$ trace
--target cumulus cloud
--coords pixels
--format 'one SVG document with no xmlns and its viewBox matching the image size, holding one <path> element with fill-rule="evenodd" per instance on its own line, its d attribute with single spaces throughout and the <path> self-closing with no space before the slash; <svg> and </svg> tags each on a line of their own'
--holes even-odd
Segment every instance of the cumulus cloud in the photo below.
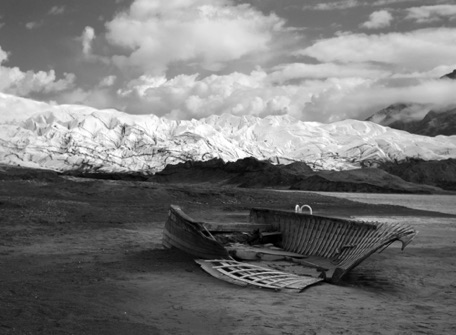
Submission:
<svg viewBox="0 0 456 335">
<path fill-rule="evenodd" d="M 107 88 L 103 87 L 97 87 L 87 90 L 77 87 L 77 88 L 70 90 L 64 92 L 57 97 L 57 101 L 60 103 L 73 104 L 80 104 L 89 106 L 100 109 L 111 108 L 115 100 L 111 92 Z M 118 106 L 117 109 L 121 109 Z"/>
<path fill-rule="evenodd" d="M 108 87 L 113 86 L 117 78 L 118 77 L 114 75 L 110 75 L 105 77 L 99 82 L 98 86 L 101 87 Z"/>
<path fill-rule="evenodd" d="M 403 33 L 376 34 L 372 35 L 347 33 L 336 37 L 320 40 L 300 52 L 303 55 L 312 57 L 322 62 L 361 63 L 371 62 L 390 65 L 393 70 L 399 69 L 403 71 L 418 70 L 428 70 L 440 65 L 449 65 L 454 64 L 456 57 L 456 28 L 429 28 Z"/>
<path fill-rule="evenodd" d="M 374 12 L 370 14 L 369 18 L 370 19 L 362 24 L 361 23 L 361 27 L 369 29 L 377 29 L 384 28 L 390 26 L 391 22 L 393 19 L 393 17 L 389 11 L 385 10 L 380 10 Z"/>
<path fill-rule="evenodd" d="M 64 13 L 65 9 L 65 7 L 63 6 L 54 6 L 49 10 L 48 14 L 53 15 L 60 15 Z"/>
<path fill-rule="evenodd" d="M 450 27 L 418 30 L 405 33 L 367 34 L 342 33 L 336 37 L 320 40 L 299 53 L 305 56 L 315 58 L 319 63 L 287 63 L 265 70 L 260 68 L 249 73 L 235 72 L 223 75 L 215 74 L 201 77 L 198 73 L 183 74 L 168 78 L 165 73 L 146 73 L 132 80 L 126 85 L 117 90 L 118 105 L 123 107 L 125 111 L 135 113 L 150 113 L 177 119 L 200 118 L 215 114 L 229 113 L 237 115 L 247 115 L 264 116 L 272 114 L 287 114 L 306 121 L 330 122 L 348 118 L 364 118 L 376 111 L 396 102 L 412 102 L 436 105 L 454 102 L 454 82 L 444 83 L 434 80 L 456 68 L 456 31 Z"/>
<path fill-rule="evenodd" d="M 322 11 L 337 10 L 341 10 L 359 7 L 376 6 L 384 6 L 396 4 L 401 3 L 412 2 L 416 2 L 420 0 L 374 0 L 376 1 L 368 0 L 363 1 L 357 0 L 339 0 L 337 1 L 327 1 L 323 2 L 319 0 L 317 4 L 305 5 L 304 4 L 303 9 L 318 10 Z"/>
<path fill-rule="evenodd" d="M 93 28 L 89 26 L 86 26 L 83 31 L 82 35 L 78 38 L 81 40 L 82 44 L 82 50 L 84 55 L 88 57 L 92 54 L 92 43 L 95 38 L 95 32 Z"/>
<path fill-rule="evenodd" d="M 302 108 L 309 99 L 313 85 L 298 85 L 275 85 L 270 82 L 267 73 L 260 69 L 247 74 L 235 72 L 227 75 L 213 75 L 200 79 L 198 74 L 188 75 L 181 75 L 168 79 L 163 76 L 142 76 L 130 82 L 126 88 L 118 92 L 128 103 L 129 108 L 144 108 L 143 112 L 153 113 L 162 116 L 185 119 L 206 117 L 215 114 L 230 113 L 236 115 L 249 115 L 264 116 L 272 114 L 282 114 L 286 113 L 300 117 Z"/>
<path fill-rule="evenodd" d="M 396 4 L 401 3 L 413 2 L 417 2 L 421 0 L 374 0 L 376 1 L 371 1 L 370 0 L 369 5 L 376 6 L 384 6 Z"/>
<path fill-rule="evenodd" d="M 270 45 L 274 35 L 284 30 L 284 20 L 273 14 L 266 15 L 247 4 L 240 4 L 236 5 L 230 0 L 190 0 L 186 1 L 172 0 L 167 1 L 151 0 L 135 0 L 127 11 L 119 14 L 111 21 L 106 24 L 108 41 L 114 45 L 123 47 L 128 54 L 113 57 L 113 61 L 120 66 L 132 66 L 137 67 L 148 73 L 157 75 L 165 72 L 170 64 L 178 62 L 193 62 L 204 69 L 219 70 L 231 61 L 235 61 L 247 56 L 260 55 L 270 50 Z"/>
<path fill-rule="evenodd" d="M 324 79 L 331 78 L 379 78 L 391 75 L 389 72 L 370 64 L 363 63 L 361 64 L 347 64 L 325 63 L 317 64 L 295 63 L 290 63 L 274 67 L 273 72 L 269 75 L 269 79 L 274 82 L 283 83 L 292 80 Z"/>
<path fill-rule="evenodd" d="M 30 30 L 35 29 L 43 25 L 43 21 L 33 21 L 29 22 L 25 24 L 26 28 Z"/>
<path fill-rule="evenodd" d="M 264 14 L 250 5 L 233 0 L 132 0 L 130 6 L 106 23 L 106 36 L 87 25 L 77 40 L 85 61 L 98 61 L 114 63 L 121 68 L 115 75 L 100 76 L 92 87 L 75 87 L 75 76 L 69 73 L 58 79 L 54 71 L 27 72 L 4 66 L 9 55 L 0 48 L 0 91 L 21 95 L 58 92 L 57 102 L 80 103 L 99 108 L 114 107 L 132 113 L 151 113 L 177 119 L 200 118 L 222 113 L 262 116 L 274 114 L 288 114 L 302 120 L 327 122 L 350 118 L 364 118 L 376 111 L 396 102 L 412 102 L 430 104 L 454 103 L 455 81 L 434 80 L 456 68 L 456 28 L 428 28 L 402 33 L 366 34 L 343 32 L 332 37 L 311 42 L 307 40 L 308 46 L 296 53 L 295 49 L 281 48 L 288 55 L 279 62 L 270 55 L 278 51 L 281 41 L 294 38 L 292 33 L 285 25 L 285 21 L 274 14 Z M 320 10 L 344 9 L 359 6 L 379 6 L 383 4 L 393 4 L 391 0 L 346 0 L 314 3 L 313 9 Z M 393 18 L 389 10 L 377 10 L 361 26 L 367 29 L 377 29 L 390 26 Z M 422 6 L 420 14 L 410 8 L 407 12 L 407 19 L 419 21 L 425 11 L 435 18 L 438 6 Z M 108 42 L 102 56 L 95 53 L 104 41 Z M 57 7 L 48 13 L 57 16 L 64 7 Z"/>
<path fill-rule="evenodd" d="M 75 74 L 65 73 L 62 79 L 57 79 L 54 69 L 47 72 L 43 71 L 34 72 L 30 71 L 23 72 L 17 67 L 9 67 L 3 66 L 3 63 L 8 60 L 8 53 L 3 50 L 0 45 L 0 91 L 21 96 L 26 96 L 32 93 L 49 93 L 62 91 L 73 87 L 75 79 Z"/>
<path fill-rule="evenodd" d="M 269 74 L 263 70 L 259 69 L 248 74 L 236 73 L 225 75 L 213 75 L 200 79 L 198 74 L 188 75 L 181 75 L 168 79 L 164 76 L 142 76 L 130 82 L 125 88 L 118 91 L 120 97 L 128 107 L 126 111 L 139 111 L 177 119 L 199 118 L 226 113 L 237 115 L 252 115 L 259 116 L 287 114 L 303 120 L 324 122 L 340 120 L 346 117 L 355 117 L 371 109 L 373 105 L 384 107 L 379 101 L 366 101 L 362 103 L 356 94 L 357 91 L 367 92 L 368 96 L 375 97 L 375 92 L 384 86 L 372 73 L 360 71 L 367 77 L 348 76 L 342 77 L 308 76 L 309 72 L 316 74 L 321 67 L 299 69 L 300 64 L 277 67 L 275 71 Z M 329 67 L 324 71 L 339 70 L 337 66 Z M 355 94 L 357 98 L 346 98 Z M 293 79 L 301 79 L 292 83 Z M 352 76 L 356 73 L 353 69 Z"/>
<path fill-rule="evenodd" d="M 64 102 L 87 104 L 99 108 L 114 107 L 135 114 L 153 114 L 174 119 L 195 119 L 226 113 L 237 115 L 248 115 L 261 116 L 286 114 L 305 121 L 331 122 L 349 118 L 364 119 L 379 110 L 397 102 L 428 104 L 438 106 L 455 103 L 454 96 L 456 81 L 436 79 L 450 67 L 439 67 L 427 72 L 409 74 L 401 76 L 379 72 L 380 76 L 376 77 L 374 73 L 360 71 L 358 77 L 354 68 L 351 76 L 347 73 L 338 77 L 309 76 L 309 69 L 299 69 L 299 64 L 278 66 L 270 74 L 260 68 L 248 74 L 236 72 L 224 75 L 213 74 L 204 78 L 198 74 L 180 75 L 170 78 L 163 75 L 142 75 L 115 92 L 114 87 L 101 85 L 89 90 L 77 89 L 63 92 Z M 332 69 L 336 71 L 341 68 L 328 66 L 327 70 L 322 67 L 310 68 L 317 75 L 317 69 L 326 70 L 328 75 Z M 295 70 L 298 74 L 291 75 Z"/>
<path fill-rule="evenodd" d="M 9 60 L 8 59 L 8 53 L 2 49 L 1 45 L 0 47 L 0 65 L 5 61 Z"/>
<path fill-rule="evenodd" d="M 315 5 L 312 5 L 310 8 L 314 10 L 338 10 L 351 8 L 360 6 L 363 4 L 359 2 L 361 1 L 353 0 L 341 0 L 343 1 L 338 1 L 319 3 Z M 308 8 L 306 5 L 304 8 Z"/>
<path fill-rule="evenodd" d="M 61 91 L 71 88 L 73 86 L 75 78 L 74 74 L 65 73 L 62 79 L 57 79 L 54 70 L 51 70 L 47 72 L 43 71 L 34 72 L 32 71 L 22 72 L 19 68 L 15 67 L 11 68 L 0 66 L 0 91 L 21 96 L 26 96 L 32 93 L 49 93 Z"/>
<path fill-rule="evenodd" d="M 407 11 L 406 19 L 413 20 L 419 23 L 425 23 L 437 21 L 441 20 L 445 18 L 456 19 L 456 5 L 444 4 L 446 5 L 440 5 L 425 6 L 413 7 L 409 8 L 405 11 Z"/>
</svg>

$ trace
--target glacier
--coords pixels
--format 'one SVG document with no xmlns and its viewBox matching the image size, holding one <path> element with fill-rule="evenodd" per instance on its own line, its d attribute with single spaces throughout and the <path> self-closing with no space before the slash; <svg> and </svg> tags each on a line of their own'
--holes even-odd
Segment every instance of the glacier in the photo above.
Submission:
<svg viewBox="0 0 456 335">
<path fill-rule="evenodd" d="M 203 161 L 215 158 L 232 161 L 247 157 L 279 163 L 304 162 L 315 170 L 345 170 L 368 166 L 374 166 L 380 162 L 403 161 L 408 159 L 441 160 L 456 157 L 456 136 L 441 136 L 431 137 L 416 135 L 382 126 L 368 121 L 346 120 L 326 124 L 315 122 L 303 122 L 286 115 L 261 118 L 253 116 L 215 115 L 200 120 L 172 120 L 152 115 L 131 115 L 112 109 L 102 110 L 80 105 L 64 105 L 50 104 L 0 93 L 0 163 L 43 168 L 61 171 L 78 169 L 96 172 L 137 172 L 153 173 L 163 170 L 166 165 L 187 161 Z"/>
</svg>

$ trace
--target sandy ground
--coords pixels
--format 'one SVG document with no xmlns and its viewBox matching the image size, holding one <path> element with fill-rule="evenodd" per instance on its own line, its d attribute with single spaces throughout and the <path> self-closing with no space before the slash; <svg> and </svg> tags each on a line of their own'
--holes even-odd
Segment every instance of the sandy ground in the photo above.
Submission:
<svg viewBox="0 0 456 335">
<path fill-rule="evenodd" d="M 348 216 L 386 214 L 435 216 L 435 214 L 388 206 L 374 206 L 334 199 L 315 194 L 280 193 L 271 191 L 212 188 L 208 186 L 164 186 L 151 183 L 73 179 L 0 180 L 0 334 L 456 334 L 456 224 L 421 225 L 419 237 L 403 252 L 395 244 L 382 253 L 374 255 L 358 267 L 339 286 L 324 283 L 313 286 L 298 294 L 239 287 L 213 278 L 201 270 L 190 257 L 176 250 L 164 250 L 161 245 L 161 235 L 168 207 L 172 202 L 198 218 L 229 219 L 246 213 L 251 206 L 293 208 L 296 203 L 308 203 L 320 214 Z"/>
</svg>

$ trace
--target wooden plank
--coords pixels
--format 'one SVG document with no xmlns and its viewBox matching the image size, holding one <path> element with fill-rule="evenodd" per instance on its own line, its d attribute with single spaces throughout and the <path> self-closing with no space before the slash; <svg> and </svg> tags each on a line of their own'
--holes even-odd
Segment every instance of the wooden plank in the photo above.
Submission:
<svg viewBox="0 0 456 335">
<path fill-rule="evenodd" d="M 236 251 L 234 252 L 241 251 L 252 252 L 256 254 L 274 255 L 277 256 L 297 258 L 305 258 L 306 256 L 296 253 L 283 250 L 264 248 L 253 247 L 245 245 L 233 245 L 225 248 L 230 251 Z"/>
<path fill-rule="evenodd" d="M 214 247 L 198 246 L 198 244 L 188 243 L 188 241 L 182 239 L 178 239 L 175 235 L 171 234 L 166 230 L 164 230 L 163 235 L 165 238 L 165 245 L 167 246 L 171 245 L 185 252 L 200 258 L 217 258 L 224 257 L 229 258 L 229 255 L 225 248 L 220 249 Z"/>
<path fill-rule="evenodd" d="M 233 279 L 233 278 L 224 275 L 215 269 L 213 269 L 212 264 L 206 262 L 202 260 L 195 260 L 203 269 L 205 271 L 212 276 L 216 278 L 236 285 L 246 287 L 244 286 L 248 286 L 248 283 Z"/>
<path fill-rule="evenodd" d="M 245 279 L 247 278 L 242 278 L 235 276 L 234 276 L 229 272 L 223 269 L 218 269 L 218 271 L 235 280 L 239 280 L 239 281 L 247 283 L 247 284 L 265 288 L 268 288 L 276 290 L 279 289 L 278 287 L 260 283 L 254 283 L 250 280 Z"/>
<path fill-rule="evenodd" d="M 273 271 L 271 269 L 245 263 L 233 261 L 209 260 L 196 260 L 197 263 L 201 265 L 204 270 L 213 276 L 231 283 L 243 286 L 249 285 L 276 290 L 280 290 L 284 289 L 296 291 L 301 291 L 308 286 L 314 284 L 323 280 L 324 279 L 297 275 L 279 271 Z M 239 274 L 243 272 L 250 272 L 240 277 Z M 227 266 L 231 264 L 231 268 Z M 232 268 L 236 270 L 231 271 Z"/>
<path fill-rule="evenodd" d="M 274 230 L 273 229 L 272 225 L 268 224 L 246 223 L 240 223 L 232 222 L 228 223 L 216 222 L 203 222 L 204 226 L 212 233 L 235 232 L 252 232 L 257 230 L 261 232 Z"/>
</svg>

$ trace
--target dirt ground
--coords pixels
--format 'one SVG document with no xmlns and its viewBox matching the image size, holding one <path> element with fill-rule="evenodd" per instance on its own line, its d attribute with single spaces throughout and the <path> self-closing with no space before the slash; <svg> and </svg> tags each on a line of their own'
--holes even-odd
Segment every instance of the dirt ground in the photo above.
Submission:
<svg viewBox="0 0 456 335">
<path fill-rule="evenodd" d="M 254 288 L 239 287 L 216 279 L 203 272 L 191 257 L 176 250 L 164 250 L 161 245 L 161 236 L 169 205 L 176 204 L 197 218 L 228 219 L 247 213 L 250 207 L 294 208 L 295 204 L 309 203 L 317 214 L 346 216 L 391 214 L 409 216 L 417 215 L 435 217 L 435 213 L 414 211 L 401 207 L 366 205 L 314 194 L 281 193 L 269 190 L 245 190 L 196 185 L 161 185 L 144 182 L 97 180 L 70 178 L 24 178 L 16 176 L 0 180 L 0 334 L 275 334 L 456 334 L 456 224 L 438 224 L 420 225 L 418 238 L 402 253 L 398 244 L 372 256 L 358 267 L 339 285 L 323 283 L 308 288 L 300 294 L 277 292 Z"/>
</svg>

